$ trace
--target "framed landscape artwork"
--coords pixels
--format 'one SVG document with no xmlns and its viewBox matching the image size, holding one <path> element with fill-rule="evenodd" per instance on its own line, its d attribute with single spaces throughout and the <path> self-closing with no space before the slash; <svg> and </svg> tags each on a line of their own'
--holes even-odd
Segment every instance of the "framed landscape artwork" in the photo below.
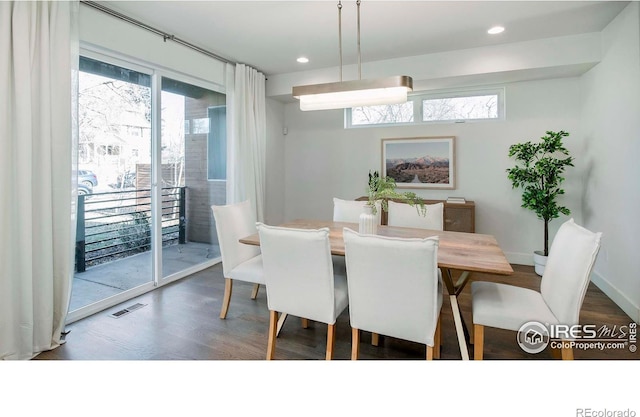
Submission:
<svg viewBox="0 0 640 417">
<path fill-rule="evenodd" d="M 444 189 L 455 189 L 455 136 L 445 136 L 441 137 L 427 137 L 382 139 L 382 177 L 388 176 L 393 178 L 399 188 Z"/>
</svg>

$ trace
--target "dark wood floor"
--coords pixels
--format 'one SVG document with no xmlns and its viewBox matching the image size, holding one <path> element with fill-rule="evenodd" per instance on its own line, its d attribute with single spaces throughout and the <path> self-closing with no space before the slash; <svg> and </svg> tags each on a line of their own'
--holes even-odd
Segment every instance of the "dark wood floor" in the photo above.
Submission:
<svg viewBox="0 0 640 417">
<path fill-rule="evenodd" d="M 65 344 L 58 348 L 38 355 L 35 359 L 64 360 L 261 360 L 265 358 L 267 342 L 268 318 L 266 294 L 262 288 L 257 300 L 250 300 L 251 286 L 240 282 L 235 283 L 231 306 L 226 320 L 218 319 L 224 287 L 221 265 L 217 265 L 180 281 L 158 289 L 110 309 L 69 325 Z M 324 359 L 326 336 L 326 325 L 311 322 L 309 328 L 303 329 L 298 318 L 289 317 L 277 342 L 275 359 Z M 627 326 L 631 321 L 628 316 L 595 286 L 590 284 L 581 313 L 581 323 L 612 326 Z M 362 335 L 361 358 L 395 360 L 424 359 L 425 346 L 382 336 L 379 348 L 370 345 L 370 335 L 366 333 Z M 552 359 L 549 350 L 534 355 L 525 353 L 516 344 L 515 333 L 496 329 L 485 329 L 485 359 L 512 359 L 545 360 Z M 461 359 L 448 298 L 445 296 L 442 311 L 442 359 Z M 534 273 L 532 267 L 515 265 L 513 276 L 501 278 L 483 274 L 475 274 L 472 279 L 504 282 L 539 290 L 540 278 Z M 347 309 L 338 320 L 335 359 L 345 360 L 350 358 L 351 338 Z M 600 351 L 596 350 L 575 351 L 575 359 L 640 359 L 640 352 L 633 353 L 626 349 Z M 471 297 L 469 284 L 459 298 L 465 322 L 471 324 Z M 109 314 L 136 303 L 143 303 L 145 306 L 117 319 L 112 318 Z"/>
</svg>

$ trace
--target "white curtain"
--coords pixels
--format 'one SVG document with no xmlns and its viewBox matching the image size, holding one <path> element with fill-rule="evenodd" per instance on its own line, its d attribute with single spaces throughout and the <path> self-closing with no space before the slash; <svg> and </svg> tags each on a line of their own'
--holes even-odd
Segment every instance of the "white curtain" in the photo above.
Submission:
<svg viewBox="0 0 640 417">
<path fill-rule="evenodd" d="M 54 348 L 60 344 L 68 307 L 73 270 L 74 198 L 72 190 L 73 139 L 72 115 L 73 62 L 77 67 L 77 40 L 76 25 L 78 1 L 0 1 L 0 188 L 2 196 L 0 200 L 0 359 L 30 359 L 40 352 Z"/>
<path fill-rule="evenodd" d="M 227 75 L 226 79 L 227 89 L 227 127 L 228 149 L 227 188 L 227 203 L 234 203 L 249 200 L 253 206 L 258 221 L 264 222 L 265 206 L 265 166 L 266 142 L 265 76 L 256 70 L 243 64 L 227 65 Z"/>
</svg>

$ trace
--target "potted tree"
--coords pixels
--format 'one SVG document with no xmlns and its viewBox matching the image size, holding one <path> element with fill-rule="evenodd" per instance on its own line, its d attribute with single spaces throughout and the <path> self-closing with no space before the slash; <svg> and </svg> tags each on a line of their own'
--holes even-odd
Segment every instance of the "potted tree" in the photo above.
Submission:
<svg viewBox="0 0 640 417">
<path fill-rule="evenodd" d="M 378 203 L 383 211 L 388 211 L 388 200 L 393 199 L 416 207 L 420 215 L 425 216 L 427 209 L 422 199 L 413 192 L 407 192 L 401 193 L 395 190 L 397 186 L 395 181 L 392 177 L 388 177 L 381 178 L 377 170 L 372 173 L 370 170 L 367 190 L 368 200 L 365 207 L 365 211 L 360 217 L 360 233 L 376 233 L 377 220 L 376 216 Z"/>
<path fill-rule="evenodd" d="M 569 155 L 569 151 L 563 146 L 562 139 L 570 134 L 563 131 L 556 132 L 547 131 L 545 136 L 541 136 L 541 141 L 536 143 L 528 142 L 511 145 L 509 149 L 509 157 L 514 157 L 517 163 L 515 167 L 507 169 L 508 177 L 512 184 L 512 188 L 523 188 L 522 207 L 532 210 L 544 223 L 544 251 L 534 251 L 535 272 L 539 275 L 543 274 L 549 249 L 549 235 L 548 226 L 551 219 L 558 218 L 560 214 L 569 215 L 571 211 L 566 207 L 559 205 L 557 201 L 557 197 L 565 193 L 561 186 L 564 179 L 563 174 L 566 167 L 573 166 L 573 158 Z"/>
</svg>

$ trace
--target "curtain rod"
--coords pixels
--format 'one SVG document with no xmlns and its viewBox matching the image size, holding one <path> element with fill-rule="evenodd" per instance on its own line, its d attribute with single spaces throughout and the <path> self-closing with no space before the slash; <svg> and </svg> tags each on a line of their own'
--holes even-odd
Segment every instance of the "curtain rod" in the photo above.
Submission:
<svg viewBox="0 0 640 417">
<path fill-rule="evenodd" d="M 100 4 L 92 1 L 81 0 L 80 3 L 91 7 L 117 18 L 137 26 L 162 37 L 164 41 L 170 40 L 213 58 L 229 64 L 236 65 L 238 63 L 206 50 L 174 36 L 130 17 L 115 11 Z M 263 72 L 258 69 L 258 71 Z"/>
</svg>

